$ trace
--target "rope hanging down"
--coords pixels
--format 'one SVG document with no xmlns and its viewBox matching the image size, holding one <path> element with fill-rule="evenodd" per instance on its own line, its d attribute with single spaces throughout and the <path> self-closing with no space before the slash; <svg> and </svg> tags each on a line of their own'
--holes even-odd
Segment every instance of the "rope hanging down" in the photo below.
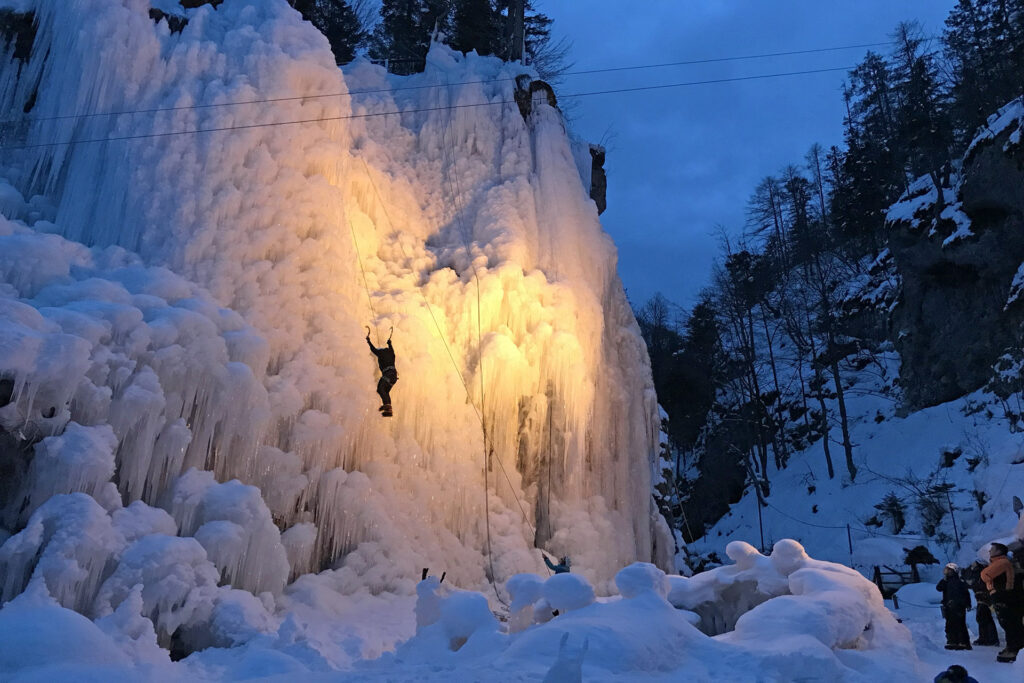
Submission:
<svg viewBox="0 0 1024 683">
<path fill-rule="evenodd" d="M 504 603 L 497 588 L 493 560 L 493 550 L 489 510 L 489 474 L 492 450 L 489 449 L 488 436 L 485 419 L 486 413 L 484 387 L 483 354 L 481 328 L 481 303 L 479 281 L 469 245 L 468 234 L 465 229 L 459 197 L 452 188 L 451 174 L 447 171 L 448 164 L 444 164 L 442 159 L 442 167 L 445 173 L 455 206 L 455 216 L 466 247 L 467 255 L 473 268 L 477 302 L 477 324 L 479 365 L 478 372 L 480 380 L 480 418 L 484 451 L 484 483 L 485 521 L 489 575 L 490 581 L 499 600 Z M 442 149 L 451 129 L 454 115 L 450 110 L 447 126 L 442 131 Z M 455 154 L 454 139 L 452 138 L 451 145 L 450 165 L 455 166 Z M 447 89 L 449 105 L 452 101 L 450 84 Z M 446 73 L 445 80 L 448 85 L 448 78 Z"/>
<path fill-rule="evenodd" d="M 489 513 L 489 484 L 487 475 L 493 450 L 489 443 L 484 414 L 484 382 L 481 354 L 481 406 L 479 410 L 473 400 L 469 401 L 480 423 L 484 441 L 485 463 L 484 467 L 485 489 L 485 523 L 487 536 L 489 571 L 489 577 L 496 596 L 503 604 L 508 605 L 497 589 L 494 579 Z M 430 303 L 423 291 L 419 290 L 433 324 L 468 398 L 472 398 L 471 392 L 451 349 Z M 364 158 L 359 157 L 377 200 L 391 229 L 395 230 L 395 224 L 380 193 L 369 167 Z M 499 466 L 516 500 L 523 518 L 536 536 L 536 529 L 530 521 L 499 458 Z M 481 314 L 481 302 L 478 276 L 474 266 L 474 275 L 477 291 L 478 346 L 482 337 Z M 458 206 L 459 201 L 451 182 L 451 177 L 445 173 L 454 200 Z M 407 259 L 411 258 L 402 242 L 398 242 L 403 254 Z M 443 131 L 443 138 L 447 138 Z"/>
<path fill-rule="evenodd" d="M 465 227 L 461 198 L 462 194 L 456 159 L 456 150 L 453 136 L 448 136 L 449 148 L 451 153 L 450 174 L 445 169 L 445 174 L 448 178 L 449 187 L 453 194 L 453 200 L 456 206 L 456 219 L 460 225 L 460 230 L 473 273 L 476 291 L 477 305 L 477 324 L 479 360 L 480 366 L 481 424 L 488 453 L 488 466 L 492 459 L 496 462 L 512 493 L 523 518 L 536 538 L 537 530 L 529 519 L 500 457 L 493 458 L 493 446 L 488 444 L 488 435 L 485 423 L 485 406 L 481 311 L 481 296 L 479 274 L 472 257 L 469 232 Z M 446 129 L 450 132 L 455 110 L 459 107 L 451 105 L 452 97 L 449 83 L 448 91 L 449 97 L 449 120 Z M 455 190 L 451 190 L 451 179 L 453 175 L 455 179 Z M 503 115 L 506 108 L 502 108 Z M 448 79 L 446 74 L 446 84 Z"/>
<path fill-rule="evenodd" d="M 349 222 L 350 231 L 356 251 L 359 265 L 370 310 L 374 323 L 374 331 L 376 340 L 379 345 L 380 339 L 379 331 L 377 328 L 378 319 L 374 309 L 372 298 L 369 288 L 365 270 L 356 234 L 351 222 Z M 366 335 L 369 336 L 369 329 Z"/>
</svg>

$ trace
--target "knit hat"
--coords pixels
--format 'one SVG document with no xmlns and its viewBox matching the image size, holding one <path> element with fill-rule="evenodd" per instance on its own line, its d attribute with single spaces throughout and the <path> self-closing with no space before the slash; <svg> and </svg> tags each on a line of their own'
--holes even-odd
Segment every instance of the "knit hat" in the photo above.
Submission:
<svg viewBox="0 0 1024 683">
<path fill-rule="evenodd" d="M 945 569 L 950 569 L 954 571 L 958 571 L 959 569 L 958 565 L 954 563 L 950 562 L 950 563 L 946 564 Z"/>
</svg>

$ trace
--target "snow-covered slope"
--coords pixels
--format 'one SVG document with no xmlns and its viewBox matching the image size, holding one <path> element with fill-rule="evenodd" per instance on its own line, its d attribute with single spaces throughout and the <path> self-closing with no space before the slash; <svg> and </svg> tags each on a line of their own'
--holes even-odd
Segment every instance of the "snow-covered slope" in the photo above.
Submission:
<svg viewBox="0 0 1024 683">
<path fill-rule="evenodd" d="M 520 572 L 542 569 L 536 546 L 572 556 L 576 568 L 605 589 L 615 570 L 633 560 L 669 561 L 650 502 L 650 466 L 658 442 L 656 405 L 645 349 L 615 271 L 615 252 L 584 190 L 560 113 L 539 101 L 525 120 L 513 99 L 514 80 L 522 68 L 434 47 L 424 74 L 398 79 L 365 62 L 339 72 L 324 38 L 282 0 L 235 0 L 191 10 L 180 34 L 150 19 L 148 0 L 22 0 L 2 6 L 34 12 L 37 27 L 30 59 L 0 62 L 0 101 L 5 112 L 30 111 L 3 136 L 4 238 L 0 375 L 14 381 L 2 428 L 28 463 L 18 486 L 5 484 L 4 600 L 19 592 L 33 574 L 63 603 L 97 616 L 132 598 L 131 581 L 143 583 L 142 599 L 162 638 L 198 615 L 170 615 L 180 603 L 146 595 L 153 558 L 176 557 L 194 591 L 215 590 L 218 579 L 260 594 L 268 607 L 290 576 L 343 563 L 343 588 L 410 592 L 422 566 L 442 567 L 458 585 L 478 588 Z M 375 362 L 365 346 L 365 324 L 381 345 L 393 327 L 401 379 L 394 390 L 395 418 L 384 421 L 377 414 Z M 85 533 L 77 524 L 102 528 L 103 547 L 70 549 L 60 540 Z M 43 560 L 72 561 L 80 575 L 48 574 Z"/>
</svg>

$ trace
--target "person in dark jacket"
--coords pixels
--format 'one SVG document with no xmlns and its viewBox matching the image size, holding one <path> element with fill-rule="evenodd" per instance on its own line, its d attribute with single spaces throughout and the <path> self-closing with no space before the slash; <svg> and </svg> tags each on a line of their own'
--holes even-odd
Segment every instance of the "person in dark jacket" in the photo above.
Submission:
<svg viewBox="0 0 1024 683">
<path fill-rule="evenodd" d="M 997 662 L 1014 662 L 1018 653 L 1024 646 L 1024 609 L 1021 604 L 1024 600 L 1016 585 L 1014 568 L 1007 555 L 1008 548 L 1003 543 L 993 543 L 989 544 L 990 565 L 981 572 L 981 577 L 989 591 L 996 616 L 1006 635 L 1006 647 L 997 654 Z"/>
<path fill-rule="evenodd" d="M 970 595 L 967 585 L 960 579 L 958 566 L 950 563 L 945 566 L 943 578 L 936 584 L 936 589 L 942 593 L 942 612 L 946 623 L 945 627 L 947 641 L 945 648 L 949 650 L 971 650 L 970 637 L 966 623 L 966 612 L 970 607 Z"/>
<path fill-rule="evenodd" d="M 937 675 L 934 680 L 934 683 L 979 683 L 976 679 L 970 676 L 965 668 L 960 665 L 954 664 L 945 671 Z"/>
<path fill-rule="evenodd" d="M 555 564 L 545 555 L 543 555 L 544 562 L 549 569 L 556 574 L 565 573 L 569 573 L 570 571 L 571 563 L 568 557 L 562 557 L 559 564 Z"/>
<path fill-rule="evenodd" d="M 1000 642 L 998 633 L 993 616 L 991 597 L 986 586 L 980 575 L 982 570 L 988 565 L 980 561 L 976 561 L 963 571 L 962 578 L 974 594 L 976 605 L 976 611 L 975 615 L 978 627 L 979 636 L 972 644 L 980 646 L 998 646 Z"/>
<path fill-rule="evenodd" d="M 379 409 L 383 417 L 389 417 L 393 416 L 390 394 L 390 390 L 398 382 L 398 375 L 395 365 L 395 354 L 390 335 L 387 341 L 387 346 L 380 348 L 374 346 L 370 339 L 369 331 L 367 330 L 366 341 L 372 353 L 376 356 L 381 374 L 376 390 L 383 403 Z"/>
</svg>

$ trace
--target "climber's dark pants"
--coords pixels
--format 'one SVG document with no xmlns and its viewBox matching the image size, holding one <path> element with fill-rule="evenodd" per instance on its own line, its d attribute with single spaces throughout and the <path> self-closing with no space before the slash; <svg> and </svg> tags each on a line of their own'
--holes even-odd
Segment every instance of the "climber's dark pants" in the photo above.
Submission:
<svg viewBox="0 0 1024 683">
<path fill-rule="evenodd" d="M 378 382 L 376 390 L 380 397 L 384 406 L 391 406 L 390 390 L 398 380 L 397 371 L 393 368 L 384 369 L 382 376 Z"/>
</svg>

